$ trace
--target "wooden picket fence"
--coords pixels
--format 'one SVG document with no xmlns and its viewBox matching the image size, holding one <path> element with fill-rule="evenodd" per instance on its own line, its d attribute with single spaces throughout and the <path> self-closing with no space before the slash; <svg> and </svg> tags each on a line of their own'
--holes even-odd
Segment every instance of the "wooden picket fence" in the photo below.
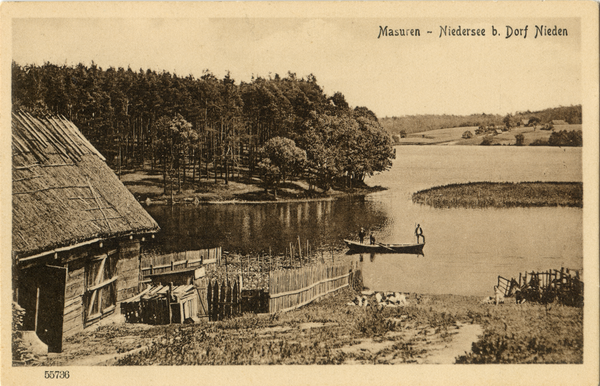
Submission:
<svg viewBox="0 0 600 386">
<path fill-rule="evenodd" d="M 274 271 L 269 273 L 269 313 L 284 312 L 300 307 L 309 303 L 320 297 L 345 287 L 349 285 L 349 278 L 351 274 L 352 263 L 339 263 L 335 264 L 318 264 L 291 270 Z"/>
<path fill-rule="evenodd" d="M 533 271 L 520 274 L 518 280 L 516 278 L 508 279 L 498 275 L 498 286 L 506 298 L 515 296 L 519 300 L 523 299 L 536 302 L 549 303 L 557 300 L 564 304 L 574 306 L 583 306 L 583 284 L 579 270 L 566 269 L 562 266 L 561 270 L 550 270 L 537 272 Z"/>
<path fill-rule="evenodd" d="M 221 259 L 221 247 L 216 248 L 200 250 L 177 252 L 156 256 L 142 256 L 140 265 L 141 283 L 149 281 L 147 276 L 153 274 L 171 271 L 176 271 L 181 269 L 197 267 L 214 263 L 219 263 Z"/>
<path fill-rule="evenodd" d="M 241 295 L 239 278 L 233 282 L 229 281 L 224 281 L 220 282 L 215 279 L 208 281 L 206 293 L 208 307 L 207 312 L 210 321 L 215 321 L 222 320 L 229 317 L 237 316 L 241 314 Z"/>
</svg>

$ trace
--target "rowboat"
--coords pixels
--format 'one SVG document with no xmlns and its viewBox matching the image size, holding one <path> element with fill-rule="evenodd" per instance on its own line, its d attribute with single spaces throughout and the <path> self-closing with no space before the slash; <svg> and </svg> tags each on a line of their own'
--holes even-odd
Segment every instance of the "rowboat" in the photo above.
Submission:
<svg viewBox="0 0 600 386">
<path fill-rule="evenodd" d="M 348 240 L 344 240 L 349 249 L 348 253 L 389 253 L 412 254 L 423 254 L 423 248 L 425 244 L 411 244 L 407 243 L 403 244 L 389 244 L 377 243 L 373 245 L 369 244 L 361 244 L 363 243 Z"/>
</svg>

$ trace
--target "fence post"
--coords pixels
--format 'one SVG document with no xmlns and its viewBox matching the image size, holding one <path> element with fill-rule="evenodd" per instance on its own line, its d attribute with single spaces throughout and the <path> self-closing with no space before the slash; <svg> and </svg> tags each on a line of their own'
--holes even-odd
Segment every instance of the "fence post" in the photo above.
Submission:
<svg viewBox="0 0 600 386">
<path fill-rule="evenodd" d="M 213 299 L 212 298 L 212 291 L 211 284 L 212 280 L 208 280 L 206 296 L 207 302 L 207 308 L 205 312 L 206 312 L 209 321 L 213 320 L 212 319 L 212 307 L 211 309 Z"/>
<path fill-rule="evenodd" d="M 212 313 L 213 321 L 214 321 L 218 320 L 219 306 L 218 301 L 219 303 L 219 285 L 218 281 L 215 280 L 215 282 L 213 286 L 213 296 Z"/>
<path fill-rule="evenodd" d="M 300 238 L 298 235 L 298 245 L 299 249 L 298 251 L 299 253 L 300 267 L 302 267 L 302 250 L 301 250 L 302 248 Z"/>
<path fill-rule="evenodd" d="M 230 317 L 232 314 L 232 291 L 231 284 L 228 280 L 226 283 L 225 304 L 225 308 L 224 317 Z"/>
<path fill-rule="evenodd" d="M 227 283 L 223 281 L 222 280 L 220 288 L 219 305 L 219 320 L 223 320 L 225 315 L 225 311 L 226 293 Z"/>
<path fill-rule="evenodd" d="M 241 293 L 240 292 L 240 288 L 238 284 L 238 280 L 237 279 L 234 283 L 233 292 L 233 312 L 236 316 L 241 314 L 240 306 L 241 308 L 241 301 L 240 297 Z"/>
</svg>

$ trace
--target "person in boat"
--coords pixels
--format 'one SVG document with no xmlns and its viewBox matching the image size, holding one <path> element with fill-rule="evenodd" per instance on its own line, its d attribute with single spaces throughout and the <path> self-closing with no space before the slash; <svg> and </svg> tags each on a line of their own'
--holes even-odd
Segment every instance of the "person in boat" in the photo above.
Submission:
<svg viewBox="0 0 600 386">
<path fill-rule="evenodd" d="M 374 233 L 370 233 L 370 245 L 375 245 L 376 241 L 375 242 L 375 238 L 373 234 Z"/>
<path fill-rule="evenodd" d="M 425 236 L 424 238 L 422 227 L 421 229 L 420 224 L 417 224 L 417 228 L 415 229 L 415 233 L 417 240 L 417 244 L 419 244 L 420 237 L 421 238 L 423 239 L 423 245 L 425 242 Z"/>
<path fill-rule="evenodd" d="M 364 241 L 364 238 L 366 234 L 364 228 L 361 227 L 359 234 L 359 238 L 361 245 Z"/>
</svg>

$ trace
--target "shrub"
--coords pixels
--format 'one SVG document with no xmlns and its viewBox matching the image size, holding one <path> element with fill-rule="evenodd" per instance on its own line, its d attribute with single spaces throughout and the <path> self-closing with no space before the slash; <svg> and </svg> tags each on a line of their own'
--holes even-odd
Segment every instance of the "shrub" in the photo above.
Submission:
<svg viewBox="0 0 600 386">
<path fill-rule="evenodd" d="M 363 318 L 358 321 L 356 326 L 358 331 L 363 335 L 367 337 L 379 336 L 383 336 L 386 332 L 394 330 L 395 326 L 393 322 L 386 319 L 383 314 L 383 309 L 379 309 L 376 307 L 368 307 Z"/>
<path fill-rule="evenodd" d="M 485 136 L 482 141 L 481 144 L 483 146 L 488 146 L 492 145 L 493 141 L 493 137 L 491 136 Z"/>
<path fill-rule="evenodd" d="M 516 142 L 516 146 L 523 146 L 524 144 L 524 139 L 525 139 L 523 134 L 518 134 L 516 135 L 515 136 Z"/>
<path fill-rule="evenodd" d="M 529 146 L 547 146 L 549 145 L 548 142 L 541 139 L 538 139 L 529 144 L 531 145 Z"/>
<path fill-rule="evenodd" d="M 560 130 L 562 131 L 555 132 L 550 135 L 548 142 L 550 146 L 563 146 L 582 147 L 582 131 L 572 131 Z"/>
</svg>

